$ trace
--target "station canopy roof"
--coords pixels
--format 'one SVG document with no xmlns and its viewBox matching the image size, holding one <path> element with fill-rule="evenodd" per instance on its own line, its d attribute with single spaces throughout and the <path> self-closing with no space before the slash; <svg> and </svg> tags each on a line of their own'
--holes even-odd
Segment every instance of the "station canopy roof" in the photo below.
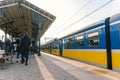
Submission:
<svg viewBox="0 0 120 80">
<path fill-rule="evenodd" d="M 49 27 L 54 21 L 56 17 L 51 14 L 47 12 L 42 9 L 41 9 L 25 0 L 4 0 L 0 2 L 0 28 L 5 31 L 9 34 L 13 36 L 14 37 L 18 37 L 20 33 L 21 34 L 22 34 L 26 32 L 31 36 L 29 37 L 35 38 L 37 37 L 38 31 L 39 30 L 41 30 L 41 37 Z"/>
</svg>

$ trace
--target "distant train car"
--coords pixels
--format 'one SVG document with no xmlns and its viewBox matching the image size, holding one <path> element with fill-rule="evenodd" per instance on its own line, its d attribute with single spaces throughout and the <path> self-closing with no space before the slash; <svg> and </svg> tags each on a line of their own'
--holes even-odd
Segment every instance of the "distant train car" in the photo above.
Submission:
<svg viewBox="0 0 120 80">
<path fill-rule="evenodd" d="M 59 40 L 55 40 L 53 41 L 51 47 L 52 45 L 52 49 L 51 53 L 54 54 L 59 55 Z"/>
<path fill-rule="evenodd" d="M 55 39 L 56 40 L 51 41 L 46 44 L 41 46 L 41 50 L 44 52 L 48 52 L 47 53 L 59 55 L 59 40 Z"/>
<path fill-rule="evenodd" d="M 52 48 L 51 44 L 53 43 L 50 42 L 41 46 L 41 51 L 46 52 L 51 54 Z"/>
<path fill-rule="evenodd" d="M 107 18 L 103 20 L 88 26 L 84 29 L 80 30 L 62 38 L 56 40 L 51 43 L 53 45 L 49 45 L 52 47 L 51 50 L 51 54 L 56 54 L 58 55 L 67 57 L 83 61 L 89 63 L 106 67 L 109 69 L 120 69 L 120 14 L 118 14 L 111 17 Z"/>
</svg>

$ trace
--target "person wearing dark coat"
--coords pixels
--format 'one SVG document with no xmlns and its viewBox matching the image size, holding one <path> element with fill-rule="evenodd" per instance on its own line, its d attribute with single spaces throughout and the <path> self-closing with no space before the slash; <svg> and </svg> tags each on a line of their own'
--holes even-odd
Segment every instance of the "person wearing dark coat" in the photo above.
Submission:
<svg viewBox="0 0 120 80">
<path fill-rule="evenodd" d="M 17 44 L 16 49 L 17 54 L 16 57 L 16 62 L 20 61 L 19 60 L 20 53 L 20 49 L 21 39 L 20 38 L 16 39 L 16 41 L 11 44 Z"/>
<path fill-rule="evenodd" d="M 10 49 L 11 47 L 11 42 L 8 38 L 5 43 L 5 51 L 6 55 L 11 55 Z"/>
<path fill-rule="evenodd" d="M 29 51 L 31 42 L 30 39 L 26 33 L 25 35 L 21 40 L 21 52 L 22 56 L 21 63 L 24 63 L 25 61 L 25 65 L 28 65 L 28 63 Z"/>
</svg>

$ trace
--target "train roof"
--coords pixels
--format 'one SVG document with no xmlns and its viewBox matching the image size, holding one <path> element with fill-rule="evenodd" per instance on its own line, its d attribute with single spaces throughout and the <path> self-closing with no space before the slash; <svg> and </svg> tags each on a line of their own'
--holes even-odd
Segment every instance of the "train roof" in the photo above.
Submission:
<svg viewBox="0 0 120 80">
<path fill-rule="evenodd" d="M 64 36 L 65 37 L 60 38 L 60 39 L 64 38 L 69 37 L 75 34 L 79 34 L 80 33 L 91 29 L 102 25 L 104 24 L 104 20 L 99 20 L 101 21 L 96 22 L 85 27 L 73 32 L 69 34 Z"/>
<path fill-rule="evenodd" d="M 110 17 L 110 22 L 120 21 L 120 13 L 116 14 Z"/>
<path fill-rule="evenodd" d="M 56 18 L 55 16 L 40 8 L 39 8 L 31 3 L 27 2 L 29 1 L 23 0 L 5 0 L 0 2 L 0 28 L 3 30 L 5 30 L 5 26 L 7 26 L 7 33 L 13 36 L 14 37 L 18 37 L 19 34 L 23 33 L 28 32 L 29 35 L 34 38 L 37 36 L 38 32 L 38 31 L 40 28 L 41 32 L 41 37 L 49 27 L 54 21 Z M 37 27 L 41 25 L 42 27 L 38 28 L 40 27 Z"/>
<path fill-rule="evenodd" d="M 105 24 L 105 22 L 106 18 L 104 19 L 89 25 L 83 28 L 73 32 L 64 36 L 65 37 L 60 38 L 60 39 L 64 38 L 69 37 L 75 34 L 79 34 L 80 33 L 91 29 L 96 28 Z M 110 17 L 110 21 L 111 23 L 116 21 L 119 20 L 120 20 L 120 13 L 113 15 Z"/>
</svg>

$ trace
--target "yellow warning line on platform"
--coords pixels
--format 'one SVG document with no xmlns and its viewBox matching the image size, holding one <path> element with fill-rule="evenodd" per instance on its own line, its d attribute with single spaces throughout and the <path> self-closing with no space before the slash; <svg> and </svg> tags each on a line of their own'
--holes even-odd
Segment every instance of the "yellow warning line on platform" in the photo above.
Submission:
<svg viewBox="0 0 120 80">
<path fill-rule="evenodd" d="M 41 72 L 44 79 L 45 80 L 55 80 L 53 76 L 51 74 L 47 69 L 43 63 L 41 61 L 39 57 L 35 54 L 35 57 L 37 62 L 39 66 L 39 68 Z"/>
<path fill-rule="evenodd" d="M 111 80 L 120 80 L 120 73 L 109 70 L 98 67 L 86 64 L 87 63 L 84 63 L 72 60 L 66 58 L 53 55 L 46 53 L 42 52 L 42 54 L 44 54 L 48 56 L 49 56 L 62 61 L 73 65 L 75 66 L 83 69 L 97 74 L 103 76 L 104 76 L 110 79 Z"/>
</svg>

